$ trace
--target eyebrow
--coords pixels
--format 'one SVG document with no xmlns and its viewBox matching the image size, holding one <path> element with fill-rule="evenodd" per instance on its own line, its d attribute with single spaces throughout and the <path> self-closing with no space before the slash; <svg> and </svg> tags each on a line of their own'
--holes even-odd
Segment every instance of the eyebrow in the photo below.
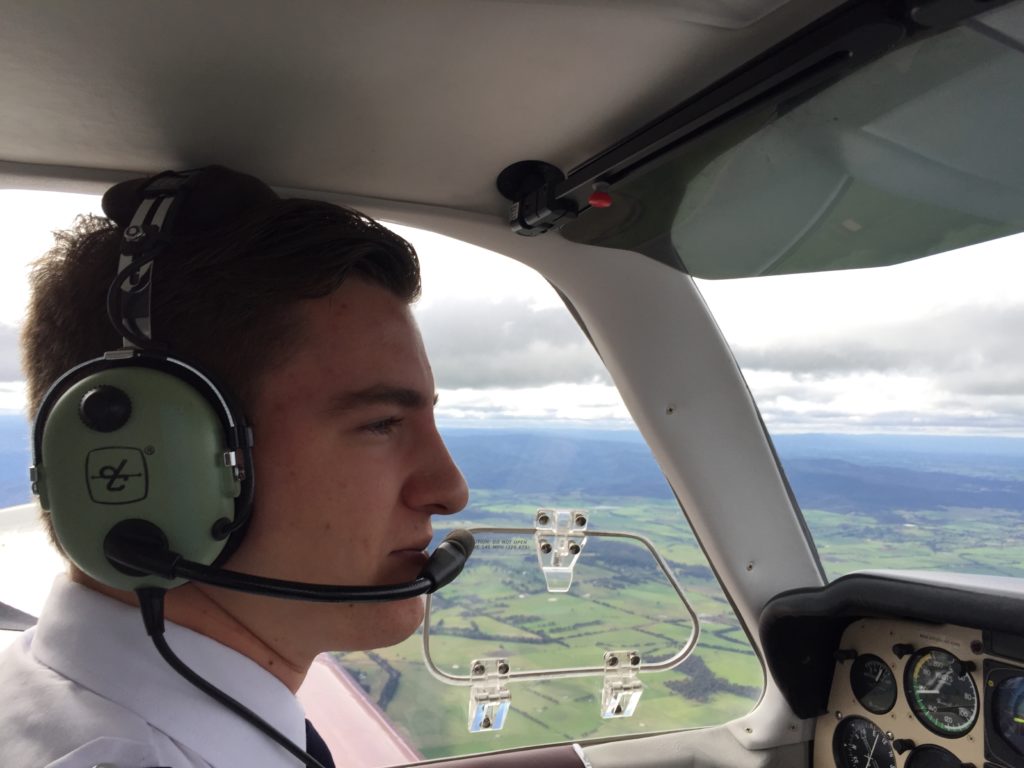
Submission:
<svg viewBox="0 0 1024 768">
<path fill-rule="evenodd" d="M 419 391 L 414 389 L 387 385 L 376 385 L 363 389 L 339 394 L 332 398 L 329 407 L 331 411 L 346 411 L 374 405 L 394 405 L 410 409 L 425 408 L 428 404 L 436 405 L 438 401 L 438 395 L 429 398 Z"/>
</svg>

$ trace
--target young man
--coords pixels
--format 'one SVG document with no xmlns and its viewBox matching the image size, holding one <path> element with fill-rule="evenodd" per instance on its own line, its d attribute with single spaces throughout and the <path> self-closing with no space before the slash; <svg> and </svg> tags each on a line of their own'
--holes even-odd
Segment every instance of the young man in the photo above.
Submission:
<svg viewBox="0 0 1024 768">
<path fill-rule="evenodd" d="M 282 200 L 255 178 L 217 167 L 202 171 L 179 212 L 169 244 L 153 266 L 152 335 L 166 353 L 195 362 L 238 397 L 253 429 L 256 482 L 251 521 L 239 547 L 223 567 L 260 576 L 321 584 L 380 585 L 411 581 L 422 571 L 431 534 L 431 515 L 457 513 L 467 502 L 467 488 L 436 430 L 434 381 L 410 307 L 421 287 L 415 253 L 405 241 L 358 213 L 316 201 Z M 5 766 L 83 768 L 103 763 L 126 768 L 149 766 L 295 766 L 298 761 L 248 723 L 186 682 L 158 656 L 142 625 L 134 593 L 107 587 L 71 565 L 69 578 L 57 582 L 37 626 L 0 659 L 0 748 Z M 301 748 L 306 744 L 305 722 L 294 695 L 316 655 L 324 651 L 370 649 L 408 638 L 423 618 L 422 599 L 360 604 L 312 603 L 263 597 L 190 582 L 166 593 L 167 642 L 188 666 L 251 709 Z M 50 385 L 68 368 L 122 345 L 104 310 L 123 235 L 146 179 L 115 186 L 104 198 L 105 219 L 81 220 L 36 267 L 22 345 L 33 412 Z"/>
</svg>

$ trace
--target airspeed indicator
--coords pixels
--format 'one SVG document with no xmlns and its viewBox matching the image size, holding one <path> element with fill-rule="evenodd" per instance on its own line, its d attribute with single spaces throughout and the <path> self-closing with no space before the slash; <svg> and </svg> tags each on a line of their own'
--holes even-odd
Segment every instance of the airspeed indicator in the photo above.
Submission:
<svg viewBox="0 0 1024 768">
<path fill-rule="evenodd" d="M 970 731 L 977 719 L 979 711 L 978 695 L 973 679 L 961 661 L 951 654 L 938 648 L 927 648 L 919 651 L 910 658 L 905 673 L 905 685 L 910 706 L 919 720 L 931 731 L 940 735 L 952 738 L 964 735 Z"/>
</svg>

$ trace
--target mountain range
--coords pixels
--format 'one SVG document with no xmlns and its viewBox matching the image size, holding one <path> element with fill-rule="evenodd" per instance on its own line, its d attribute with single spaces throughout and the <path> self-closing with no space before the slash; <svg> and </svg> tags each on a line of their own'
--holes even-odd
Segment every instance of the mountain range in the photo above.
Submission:
<svg viewBox="0 0 1024 768">
<path fill-rule="evenodd" d="M 789 481 L 802 507 L 842 512 L 851 510 L 880 517 L 895 509 L 994 508 L 1024 512 L 1024 438 L 989 438 L 983 437 L 807 434 L 774 436 L 773 441 Z M 528 427 L 524 429 L 448 428 L 442 428 L 449 449 L 473 489 L 506 491 L 532 502 L 534 497 L 579 497 L 593 503 L 605 498 L 639 497 L 670 500 L 673 495 L 642 438 L 634 431 L 601 429 Z M 28 426 L 20 414 L 0 415 L 0 507 L 29 502 L 28 473 L 31 457 Z"/>
</svg>

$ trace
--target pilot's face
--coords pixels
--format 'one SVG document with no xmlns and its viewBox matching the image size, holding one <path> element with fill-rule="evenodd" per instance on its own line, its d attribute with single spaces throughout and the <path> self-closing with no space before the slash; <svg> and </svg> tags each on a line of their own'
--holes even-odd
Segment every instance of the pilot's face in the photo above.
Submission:
<svg viewBox="0 0 1024 768">
<path fill-rule="evenodd" d="M 299 581 L 349 585 L 382 585 L 412 580 L 421 572 L 431 534 L 431 515 L 456 513 L 467 504 L 467 485 L 444 445 L 434 422 L 434 381 L 417 326 L 407 305 L 380 286 L 351 278 L 329 297 L 302 302 L 299 308 L 299 343 L 283 364 L 270 370 L 259 383 L 250 415 L 254 433 L 255 497 L 253 519 L 245 540 L 226 567 L 243 572 Z M 422 598 L 375 604 L 317 604 L 257 597 L 217 591 L 217 600 L 283 657 L 301 667 L 320 651 L 365 649 L 397 643 L 411 634 L 423 619 Z"/>
</svg>

